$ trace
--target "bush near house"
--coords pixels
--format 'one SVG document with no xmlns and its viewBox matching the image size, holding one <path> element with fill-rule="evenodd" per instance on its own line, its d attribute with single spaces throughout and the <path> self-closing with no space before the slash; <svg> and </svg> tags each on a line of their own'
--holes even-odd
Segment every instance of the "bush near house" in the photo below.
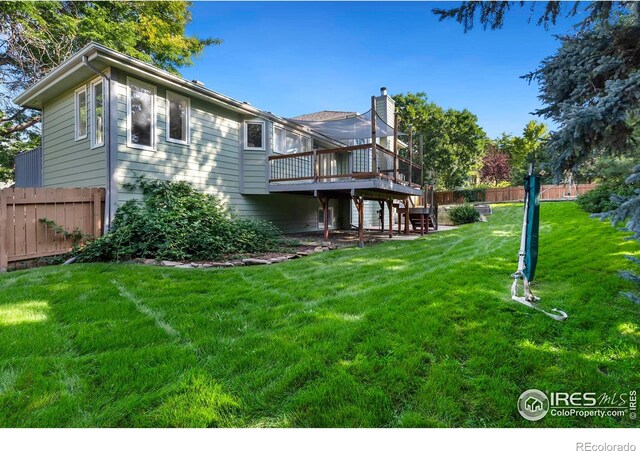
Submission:
<svg viewBox="0 0 640 451">
<path fill-rule="evenodd" d="M 453 224 L 458 225 L 476 222 L 480 220 L 480 215 L 473 205 L 467 203 L 461 205 L 455 206 L 448 210 L 447 213 L 449 217 Z"/>
<path fill-rule="evenodd" d="M 118 209 L 110 232 L 81 249 L 78 256 L 78 261 L 117 261 L 135 258 L 151 258 L 173 260 L 206 260 L 217 259 L 226 254 L 260 252 L 272 249 L 280 240 L 280 231 L 268 221 L 239 218 L 230 213 L 215 196 L 197 192 L 188 182 L 152 180 L 140 176 L 136 182 L 128 185 L 129 189 L 141 188 L 144 196 L 142 203 L 131 199 Z"/>
</svg>

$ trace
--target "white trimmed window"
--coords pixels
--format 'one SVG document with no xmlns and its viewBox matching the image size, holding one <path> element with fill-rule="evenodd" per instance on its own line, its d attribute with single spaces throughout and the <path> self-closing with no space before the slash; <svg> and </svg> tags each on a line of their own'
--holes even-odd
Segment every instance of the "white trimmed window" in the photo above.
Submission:
<svg viewBox="0 0 640 451">
<path fill-rule="evenodd" d="M 285 132 L 284 128 L 274 125 L 274 142 L 273 151 L 277 153 L 284 153 L 285 145 L 286 142 L 285 137 Z"/>
<path fill-rule="evenodd" d="M 92 148 L 100 147 L 104 145 L 104 136 L 105 130 L 104 123 L 105 119 L 104 98 L 104 84 L 102 79 L 99 79 L 91 83 L 91 97 L 92 101 L 91 114 L 92 144 Z"/>
<path fill-rule="evenodd" d="M 265 150 L 265 125 L 264 121 L 254 120 L 248 120 L 244 122 L 244 146 L 245 150 Z"/>
<path fill-rule="evenodd" d="M 155 106 L 156 88 L 153 86 L 128 77 L 127 82 L 128 86 L 127 105 L 127 146 L 133 148 L 148 150 L 154 150 L 155 146 L 156 122 Z"/>
<path fill-rule="evenodd" d="M 301 135 L 289 130 L 287 130 L 279 126 L 274 125 L 274 141 L 273 152 L 282 154 L 302 152 L 312 151 L 312 142 L 311 138 Z"/>
<path fill-rule="evenodd" d="M 75 91 L 75 139 L 76 141 L 87 137 L 87 128 L 88 124 L 87 111 L 87 90 L 85 85 Z"/>
<path fill-rule="evenodd" d="M 181 144 L 189 144 L 190 124 L 190 99 L 186 97 L 167 91 L 166 129 L 166 141 Z"/>
</svg>

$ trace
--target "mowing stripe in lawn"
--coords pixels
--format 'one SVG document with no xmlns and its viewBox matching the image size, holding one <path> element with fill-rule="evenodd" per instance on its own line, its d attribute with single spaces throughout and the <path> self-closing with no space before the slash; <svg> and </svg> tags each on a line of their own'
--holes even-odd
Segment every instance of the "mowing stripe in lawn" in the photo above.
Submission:
<svg viewBox="0 0 640 451">
<path fill-rule="evenodd" d="M 139 312 L 153 320 L 158 327 L 167 333 L 171 337 L 181 342 L 190 347 L 193 345 L 187 340 L 183 339 L 178 331 L 165 321 L 164 321 L 162 313 L 159 312 L 152 309 L 146 305 L 138 298 L 125 288 L 123 284 L 114 279 L 112 282 L 118 289 L 121 296 L 133 303 Z"/>
</svg>

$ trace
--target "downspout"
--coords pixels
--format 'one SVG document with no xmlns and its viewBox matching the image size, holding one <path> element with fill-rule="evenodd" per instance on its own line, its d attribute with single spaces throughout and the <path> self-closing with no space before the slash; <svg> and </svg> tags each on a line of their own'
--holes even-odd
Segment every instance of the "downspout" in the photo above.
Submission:
<svg viewBox="0 0 640 451">
<path fill-rule="evenodd" d="M 109 230 L 112 216 L 112 208 L 111 204 L 112 194 L 112 190 L 111 183 L 113 170 L 110 157 L 111 151 L 111 132 L 110 128 L 111 124 L 111 77 L 103 73 L 90 63 L 87 56 L 83 56 L 82 61 L 85 66 L 93 72 L 102 77 L 106 88 L 105 93 L 106 103 L 103 99 L 103 103 L 105 107 L 103 125 L 104 123 L 104 133 L 105 155 L 106 170 L 105 197 L 103 227 L 104 234 Z"/>
</svg>

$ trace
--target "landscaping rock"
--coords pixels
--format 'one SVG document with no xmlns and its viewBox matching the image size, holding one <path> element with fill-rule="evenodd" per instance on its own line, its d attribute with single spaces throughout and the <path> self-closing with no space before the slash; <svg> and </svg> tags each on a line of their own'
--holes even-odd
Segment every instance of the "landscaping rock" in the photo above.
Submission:
<svg viewBox="0 0 640 451">
<path fill-rule="evenodd" d="M 207 264 L 209 268 L 210 267 L 231 267 L 235 266 L 234 263 L 228 262 L 212 262 Z"/>
<path fill-rule="evenodd" d="M 162 261 L 161 264 L 161 266 L 170 267 L 175 267 L 181 264 L 180 262 L 170 261 Z"/>
<path fill-rule="evenodd" d="M 321 245 L 324 247 L 329 247 L 333 244 L 329 241 L 322 241 Z"/>
<path fill-rule="evenodd" d="M 188 264 L 180 264 L 173 266 L 176 268 L 183 268 L 188 269 L 192 269 L 195 267 L 190 263 L 186 263 Z"/>
<path fill-rule="evenodd" d="M 314 251 L 315 252 L 323 252 L 324 250 L 324 248 L 320 246 L 319 246 L 315 248 Z"/>
<path fill-rule="evenodd" d="M 482 205 L 475 205 L 474 207 L 480 214 L 485 216 L 490 215 L 492 214 L 492 210 L 490 205 L 480 204 Z"/>
<path fill-rule="evenodd" d="M 250 258 L 246 259 L 243 259 L 242 262 L 246 265 L 267 265 L 271 264 L 271 261 L 262 259 Z"/>
<path fill-rule="evenodd" d="M 289 258 L 285 256 L 281 257 L 275 257 L 268 259 L 273 263 L 278 263 L 283 262 L 289 260 Z"/>
</svg>

